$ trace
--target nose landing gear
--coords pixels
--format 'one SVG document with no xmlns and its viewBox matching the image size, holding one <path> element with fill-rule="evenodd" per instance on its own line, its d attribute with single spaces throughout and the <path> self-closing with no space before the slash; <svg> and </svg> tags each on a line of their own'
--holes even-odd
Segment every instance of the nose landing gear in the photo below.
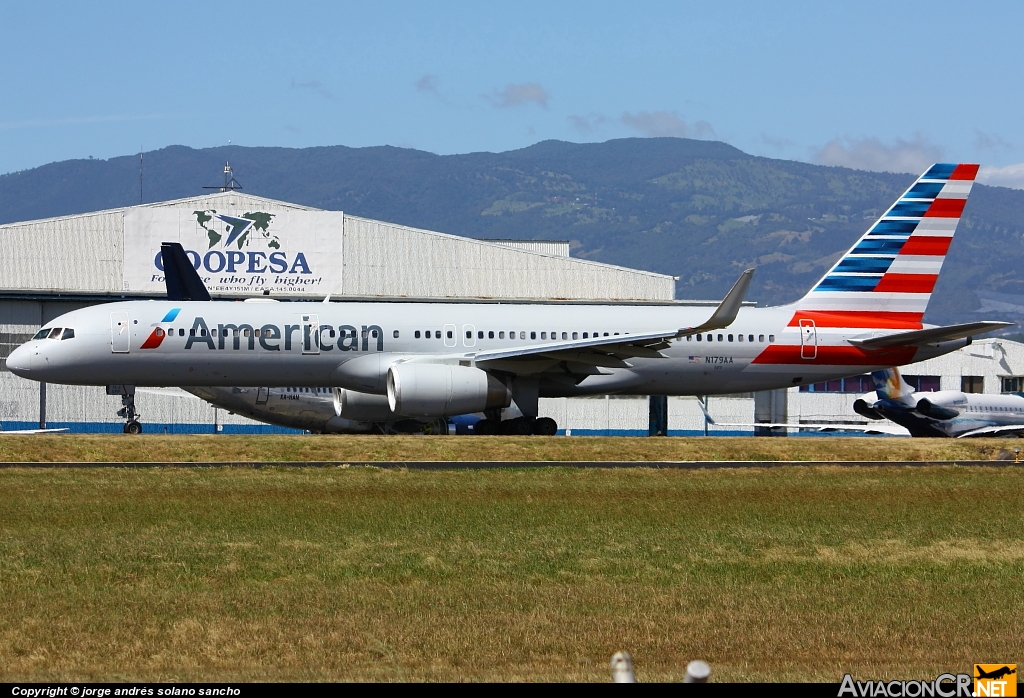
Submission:
<svg viewBox="0 0 1024 698">
<path fill-rule="evenodd" d="M 123 432 L 127 434 L 138 434 L 142 433 L 142 426 L 139 420 L 139 415 L 136 409 L 135 402 L 135 386 L 129 385 L 108 385 L 106 391 L 108 395 L 117 395 L 121 397 L 122 408 L 117 412 L 118 416 L 125 418 L 126 422 L 123 428 Z"/>
</svg>

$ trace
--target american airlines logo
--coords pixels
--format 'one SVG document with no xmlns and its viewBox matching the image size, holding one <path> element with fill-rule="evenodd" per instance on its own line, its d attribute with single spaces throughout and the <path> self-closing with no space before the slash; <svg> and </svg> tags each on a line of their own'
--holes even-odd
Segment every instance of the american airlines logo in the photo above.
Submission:
<svg viewBox="0 0 1024 698">
<path fill-rule="evenodd" d="M 384 333 L 380 325 L 333 325 L 314 322 L 302 322 L 280 326 L 270 323 L 257 326 L 246 323 L 217 324 L 212 329 L 202 316 L 197 316 L 187 334 L 184 349 L 191 350 L 198 344 L 209 350 L 248 351 L 259 349 L 267 351 L 292 351 L 300 348 L 305 353 L 337 350 L 345 352 L 352 351 L 384 351 Z M 157 349 L 168 335 L 173 336 L 173 330 L 157 326 L 153 330 L 139 349 Z M 160 323 L 173 323 L 181 310 L 175 307 L 165 315 Z M 180 333 L 184 334 L 184 328 L 179 328 Z"/>
</svg>

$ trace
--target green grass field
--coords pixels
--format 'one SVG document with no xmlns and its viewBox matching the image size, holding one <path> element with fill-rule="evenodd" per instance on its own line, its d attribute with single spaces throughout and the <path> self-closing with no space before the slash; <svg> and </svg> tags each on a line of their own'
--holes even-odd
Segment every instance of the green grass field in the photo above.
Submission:
<svg viewBox="0 0 1024 698">
<path fill-rule="evenodd" d="M 0 462 L 127 462 L 306 461 L 607 461 L 744 460 L 787 461 L 832 461 L 845 460 L 884 461 L 1013 459 L 1012 449 L 1021 442 L 1013 439 L 939 439 L 815 437 L 774 438 L 728 437 L 635 438 L 615 437 L 463 437 L 295 435 L 263 436 L 231 435 L 84 435 L 80 434 L 0 435 Z"/>
<path fill-rule="evenodd" d="M 362 468 L 166 469 L 3 469 L 0 478 L 0 681 L 89 680 L 608 680 L 607 660 L 619 648 L 633 652 L 640 680 L 679 680 L 689 659 L 704 658 L 719 680 L 837 680 L 848 670 L 860 678 L 933 677 L 941 671 L 968 671 L 972 662 L 1015 662 L 1023 657 L 1021 579 L 1024 568 L 1024 469 L 987 467 L 846 468 L 830 466 L 687 471 L 544 468 L 527 470 L 415 471 Z"/>
</svg>

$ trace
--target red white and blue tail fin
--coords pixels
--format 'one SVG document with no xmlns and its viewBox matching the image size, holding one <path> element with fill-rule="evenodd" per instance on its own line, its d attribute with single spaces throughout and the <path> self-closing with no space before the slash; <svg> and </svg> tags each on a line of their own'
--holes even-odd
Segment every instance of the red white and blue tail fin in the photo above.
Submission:
<svg viewBox="0 0 1024 698">
<path fill-rule="evenodd" d="M 935 164 L 921 176 L 796 305 L 800 317 L 815 320 L 819 327 L 918 329 L 922 327 L 922 319 L 978 170 L 980 166 L 973 164 Z"/>
</svg>

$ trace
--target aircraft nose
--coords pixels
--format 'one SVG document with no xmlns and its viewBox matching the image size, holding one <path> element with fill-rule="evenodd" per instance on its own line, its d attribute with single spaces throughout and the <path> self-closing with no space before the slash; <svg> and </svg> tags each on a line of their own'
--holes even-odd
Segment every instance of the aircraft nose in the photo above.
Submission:
<svg viewBox="0 0 1024 698">
<path fill-rule="evenodd" d="M 30 377 L 32 363 L 32 359 L 34 352 L 26 343 L 14 349 L 5 362 L 7 367 L 12 373 L 21 377 Z"/>
</svg>

